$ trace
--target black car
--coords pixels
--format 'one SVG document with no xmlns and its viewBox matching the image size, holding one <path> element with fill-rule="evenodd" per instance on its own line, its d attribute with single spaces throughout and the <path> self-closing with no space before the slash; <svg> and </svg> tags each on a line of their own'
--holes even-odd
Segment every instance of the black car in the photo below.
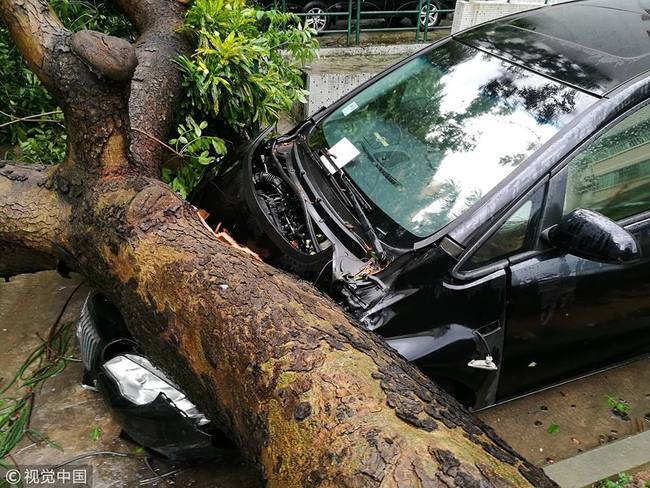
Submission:
<svg viewBox="0 0 650 488">
<path fill-rule="evenodd" d="M 360 325 L 381 335 L 390 345 L 471 408 L 478 409 L 650 354 L 650 25 L 647 0 L 583 0 L 535 10 L 488 23 L 446 38 L 401 62 L 278 138 L 265 132 L 206 180 L 192 198 L 195 205 L 210 212 L 208 224 L 225 226 L 237 240 L 253 248 L 270 263 L 308 280 L 334 298 Z"/>
<path fill-rule="evenodd" d="M 366 328 L 373 330 L 430 376 L 453 389 L 468 405 L 479 408 L 650 353 L 650 258 L 650 204 L 650 25 L 644 0 L 587 0 L 567 3 L 512 16 L 453 35 L 399 63 L 277 139 L 263 134 L 205 185 L 195 197 L 196 205 L 209 210 L 211 226 L 221 222 L 239 241 L 255 247 L 273 264 L 296 274 L 325 290 Z"/>
<path fill-rule="evenodd" d="M 454 10 L 456 0 L 429 0 L 429 6 L 425 0 L 420 3 L 418 0 L 362 0 L 359 5 L 364 18 L 368 18 L 366 13 L 377 12 L 377 16 L 385 18 L 392 24 L 397 24 L 407 18 L 416 27 L 419 19 L 421 28 L 432 28 L 436 26 L 449 14 L 449 10 Z M 329 13 L 344 13 L 351 12 L 356 17 L 356 1 L 351 2 L 344 0 L 305 0 L 301 1 L 287 0 L 285 4 L 287 10 L 294 13 L 310 14 L 305 17 L 305 24 L 318 32 L 325 31 L 340 20 L 347 20 L 347 15 L 325 15 Z M 267 1 L 266 6 L 282 9 L 282 2 L 278 0 L 274 3 Z M 386 12 L 396 12 L 391 14 Z"/>
</svg>

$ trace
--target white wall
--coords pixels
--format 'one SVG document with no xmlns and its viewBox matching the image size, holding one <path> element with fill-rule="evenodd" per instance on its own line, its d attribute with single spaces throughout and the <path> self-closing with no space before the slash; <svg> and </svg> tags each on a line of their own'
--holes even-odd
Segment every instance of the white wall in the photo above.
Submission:
<svg viewBox="0 0 650 488">
<path fill-rule="evenodd" d="M 458 0 L 455 11 L 452 29 L 452 33 L 492 19 L 534 8 L 547 4 L 560 3 L 567 0 L 481 0 Z"/>
</svg>

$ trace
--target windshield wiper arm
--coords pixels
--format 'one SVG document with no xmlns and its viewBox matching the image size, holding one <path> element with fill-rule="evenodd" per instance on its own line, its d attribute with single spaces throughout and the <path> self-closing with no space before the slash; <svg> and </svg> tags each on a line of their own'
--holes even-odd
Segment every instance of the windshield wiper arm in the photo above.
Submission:
<svg viewBox="0 0 650 488">
<path fill-rule="evenodd" d="M 338 168 L 338 169 L 335 173 L 331 173 L 331 171 L 327 170 L 330 175 L 330 179 L 334 181 L 337 186 L 338 186 L 334 179 L 334 174 L 338 175 L 341 181 L 341 183 L 348 192 L 355 195 L 357 200 L 361 202 L 363 208 L 367 211 L 371 210 L 372 208 L 358 189 L 350 180 L 343 170 L 337 166 L 334 160 L 335 156 L 330 153 L 327 149 L 321 148 L 319 150 L 319 154 L 326 158 L 329 162 L 332 168 Z M 352 206 L 351 201 L 348 206 Z"/>
<path fill-rule="evenodd" d="M 358 200 L 354 192 L 351 192 L 350 194 L 357 217 L 365 233 L 370 239 L 375 252 L 380 263 L 385 262 L 387 256 L 382 244 L 376 233 L 365 212 Z"/>
<path fill-rule="evenodd" d="M 397 187 L 401 187 L 402 183 L 393 176 L 387 170 L 376 157 L 373 153 L 370 152 L 366 144 L 362 141 L 360 141 L 362 147 L 368 156 L 373 165 L 377 168 L 381 175 L 386 179 L 392 184 Z"/>
<path fill-rule="evenodd" d="M 346 205 L 353 210 L 364 232 L 371 242 L 372 247 L 377 256 L 378 262 L 385 262 L 387 255 L 383 248 L 383 246 L 366 214 L 366 213 L 359 200 L 362 200 L 367 209 L 371 208 L 362 196 L 358 194 L 358 191 L 352 182 L 351 183 L 341 169 L 338 169 L 337 173 L 339 175 L 341 183 L 347 191 L 340 187 L 334 176 L 325 166 L 320 160 L 317 154 L 307 147 L 303 147 L 312 157 L 323 170 L 326 171 L 333 186 Z M 322 156 L 326 157 L 333 168 L 337 168 L 329 152 L 325 149 L 321 149 Z"/>
<path fill-rule="evenodd" d="M 332 186 L 336 191 L 338 195 L 341 199 L 348 207 L 352 207 L 353 205 L 352 201 L 349 198 L 344 188 L 342 188 L 336 180 L 333 173 L 327 168 L 322 163 L 318 157 L 319 154 L 326 158 L 332 166 L 333 168 L 337 168 L 330 154 L 326 151 L 321 149 L 318 154 L 311 153 L 321 166 L 328 176 L 329 179 Z"/>
</svg>

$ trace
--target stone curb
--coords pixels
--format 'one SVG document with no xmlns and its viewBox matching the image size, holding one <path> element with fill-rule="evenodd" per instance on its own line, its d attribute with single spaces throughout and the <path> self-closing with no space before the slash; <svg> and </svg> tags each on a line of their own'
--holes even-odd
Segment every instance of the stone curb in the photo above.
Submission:
<svg viewBox="0 0 650 488">
<path fill-rule="evenodd" d="M 626 472 L 640 468 L 650 463 L 650 431 L 648 431 L 614 442 L 545 467 L 545 473 L 563 488 L 579 488 L 588 487 L 601 480 L 609 478 L 622 472 Z"/>
</svg>

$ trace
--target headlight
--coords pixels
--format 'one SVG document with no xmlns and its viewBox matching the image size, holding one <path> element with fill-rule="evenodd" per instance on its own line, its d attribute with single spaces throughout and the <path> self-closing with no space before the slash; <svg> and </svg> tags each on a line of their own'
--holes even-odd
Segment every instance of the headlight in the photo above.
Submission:
<svg viewBox="0 0 650 488">
<path fill-rule="evenodd" d="M 136 405 L 146 405 L 153 402 L 161 392 L 172 402 L 174 406 L 192 420 L 198 426 L 204 426 L 210 422 L 197 408 L 161 371 L 154 367 L 148 359 L 134 354 L 123 354 L 115 357 L 106 362 L 102 367 L 106 373 L 115 383 L 119 389 L 122 396 Z"/>
</svg>

